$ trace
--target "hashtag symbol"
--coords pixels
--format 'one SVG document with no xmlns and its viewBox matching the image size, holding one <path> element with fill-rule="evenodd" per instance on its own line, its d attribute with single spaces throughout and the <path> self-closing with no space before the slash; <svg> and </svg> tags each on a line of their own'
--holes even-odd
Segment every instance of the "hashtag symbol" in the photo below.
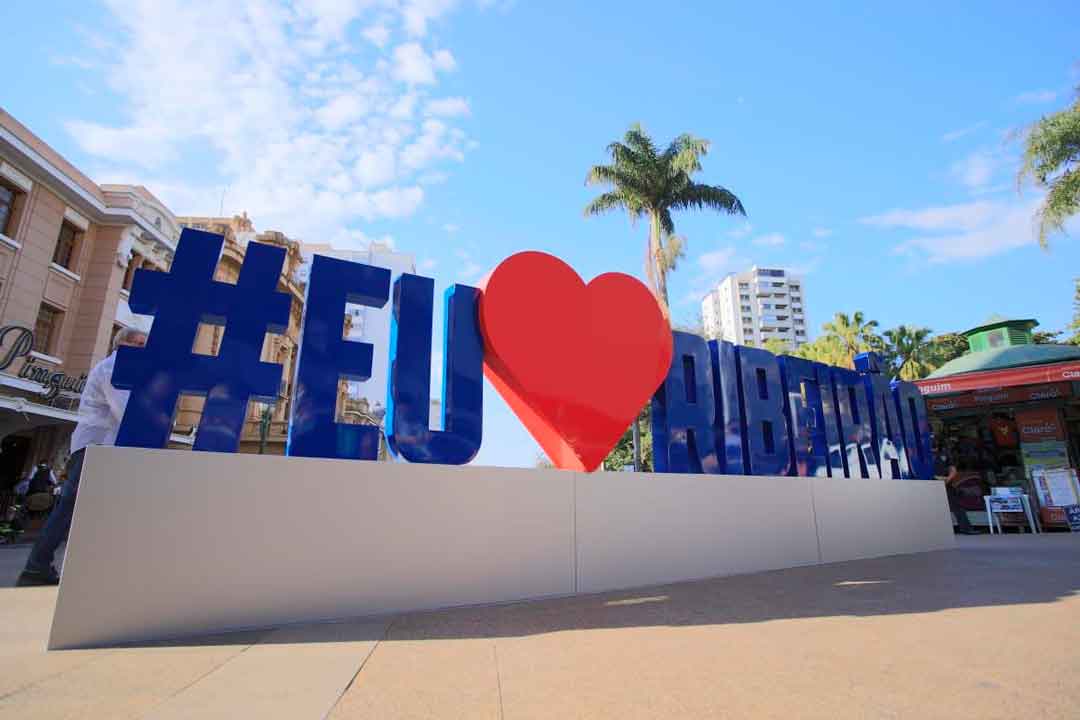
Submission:
<svg viewBox="0 0 1080 720">
<path fill-rule="evenodd" d="M 161 448 L 168 443 L 180 394 L 203 395 L 206 399 L 193 450 L 231 452 L 237 451 L 249 400 L 274 400 L 280 386 L 282 365 L 260 361 L 266 332 L 283 333 L 288 322 L 291 298 L 276 288 L 285 253 L 284 248 L 254 242 L 248 243 L 237 284 L 214 281 L 213 277 L 225 238 L 220 235 L 184 228 L 169 273 L 136 269 L 129 302 L 132 312 L 155 316 L 144 348 L 119 347 L 112 377 L 113 386 L 132 391 L 115 444 L 119 446 Z M 217 357 L 192 352 L 200 322 L 225 327 Z"/>
</svg>

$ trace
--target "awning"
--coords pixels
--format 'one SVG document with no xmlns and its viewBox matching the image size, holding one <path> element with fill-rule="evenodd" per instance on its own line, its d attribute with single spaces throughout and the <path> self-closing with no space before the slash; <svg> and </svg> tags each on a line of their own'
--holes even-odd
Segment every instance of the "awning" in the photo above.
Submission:
<svg viewBox="0 0 1080 720">
<path fill-rule="evenodd" d="M 1080 362 L 1066 362 L 1046 365 L 967 373 L 939 378 L 931 378 L 915 381 L 924 396 L 940 395 L 975 390 L 993 389 L 1035 384 L 1080 380 Z"/>
<path fill-rule="evenodd" d="M 75 412 L 33 402 L 24 398 L 5 396 L 0 396 L 0 439 L 17 432 L 36 429 L 40 427 L 54 425 L 69 425 L 73 427 L 77 422 L 79 415 Z"/>
<path fill-rule="evenodd" d="M 45 395 L 48 389 L 39 383 L 35 382 L 6 373 L 0 373 L 0 386 L 10 387 L 21 391 L 41 395 Z"/>
</svg>

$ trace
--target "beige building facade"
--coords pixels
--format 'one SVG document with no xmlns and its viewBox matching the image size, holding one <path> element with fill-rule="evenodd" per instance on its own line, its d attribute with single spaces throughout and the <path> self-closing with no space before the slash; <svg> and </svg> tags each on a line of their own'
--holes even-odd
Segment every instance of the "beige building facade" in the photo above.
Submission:
<svg viewBox="0 0 1080 720">
<path fill-rule="evenodd" d="M 122 327 L 150 328 L 153 318 L 132 314 L 127 300 L 136 269 L 168 270 L 183 226 L 223 234 L 225 242 L 215 278 L 235 283 L 248 243 L 256 241 L 286 248 L 286 258 L 277 287 L 293 299 L 289 324 L 284 335 L 266 334 L 262 360 L 283 365 L 282 381 L 274 403 L 250 403 L 240 450 L 244 452 L 284 453 L 305 291 L 301 244 L 276 231 L 258 233 L 248 216 L 178 218 L 146 188 L 136 185 L 97 185 L 4 110 L 0 108 L 0 497 L 7 493 L 39 462 L 48 462 L 60 477 L 69 453 L 70 435 L 78 419 L 79 398 L 89 370 L 109 353 L 113 337 Z M 198 425 L 203 399 L 184 396 L 178 406 L 170 447 L 191 448 Z M 221 340 L 222 327 L 202 326 L 193 351 L 214 355 Z"/>
<path fill-rule="evenodd" d="M 143 186 L 97 185 L 4 110 L 0 108 L 0 493 L 23 477 L 36 462 L 48 462 L 60 473 L 68 453 L 70 433 L 77 419 L 79 393 L 91 367 L 107 355 L 112 338 L 121 327 L 148 322 L 132 315 L 127 305 L 126 285 L 135 266 L 169 268 L 180 229 L 171 213 Z"/>
</svg>

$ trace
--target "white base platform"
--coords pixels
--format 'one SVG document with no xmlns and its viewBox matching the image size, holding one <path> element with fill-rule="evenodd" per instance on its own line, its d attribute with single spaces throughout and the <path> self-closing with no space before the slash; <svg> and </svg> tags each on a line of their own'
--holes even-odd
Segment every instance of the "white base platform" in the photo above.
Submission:
<svg viewBox="0 0 1080 720">
<path fill-rule="evenodd" d="M 877 556 L 952 548 L 955 543 L 941 482 L 614 473 L 585 474 L 551 470 L 433 466 L 180 451 L 93 447 L 88 451 L 49 643 L 50 649 L 89 647 L 413 610 L 559 596 Z"/>
</svg>

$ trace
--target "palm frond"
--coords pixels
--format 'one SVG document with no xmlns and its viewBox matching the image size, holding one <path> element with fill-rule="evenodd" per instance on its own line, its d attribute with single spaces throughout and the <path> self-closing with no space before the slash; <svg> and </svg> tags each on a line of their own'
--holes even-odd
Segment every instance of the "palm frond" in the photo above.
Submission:
<svg viewBox="0 0 1080 720">
<path fill-rule="evenodd" d="M 690 183 L 685 187 L 681 188 L 671 204 L 672 207 L 679 209 L 698 209 L 709 208 L 735 215 L 741 215 L 745 216 L 746 212 L 740 200 L 731 192 L 724 187 L 694 183 Z"/>
<path fill-rule="evenodd" d="M 644 159 L 651 161 L 655 160 L 657 156 L 657 150 L 651 138 L 644 130 L 639 123 L 635 123 L 624 135 L 624 143 L 630 147 Z"/>
<path fill-rule="evenodd" d="M 675 229 L 673 219 L 670 212 L 667 208 L 664 208 L 658 212 L 660 228 L 664 235 L 672 235 Z"/>
<path fill-rule="evenodd" d="M 613 210 L 624 209 L 633 216 L 640 215 L 641 211 L 640 206 L 634 207 L 627 202 L 627 198 L 620 191 L 611 191 L 602 194 L 593 199 L 584 209 L 584 214 L 586 217 L 595 215 L 599 215 Z"/>
</svg>

